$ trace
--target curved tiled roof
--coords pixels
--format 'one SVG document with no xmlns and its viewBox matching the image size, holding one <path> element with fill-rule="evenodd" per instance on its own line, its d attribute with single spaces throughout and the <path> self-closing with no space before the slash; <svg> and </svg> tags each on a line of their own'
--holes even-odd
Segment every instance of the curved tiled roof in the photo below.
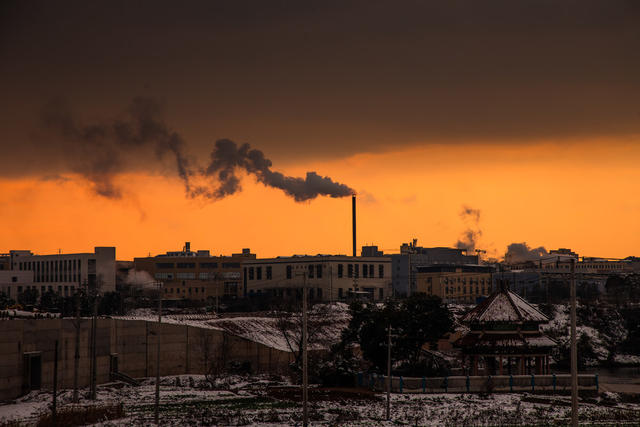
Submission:
<svg viewBox="0 0 640 427">
<path fill-rule="evenodd" d="M 463 317 L 462 321 L 467 323 L 506 322 L 513 322 L 517 323 L 526 322 L 545 323 L 549 321 L 547 317 L 522 298 L 510 291 L 506 290 L 502 290 L 491 295 Z"/>
</svg>

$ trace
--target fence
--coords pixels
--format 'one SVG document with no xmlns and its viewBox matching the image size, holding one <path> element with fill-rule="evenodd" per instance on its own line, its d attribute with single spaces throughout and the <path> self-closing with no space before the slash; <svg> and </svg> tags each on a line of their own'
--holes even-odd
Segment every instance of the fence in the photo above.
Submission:
<svg viewBox="0 0 640 427">
<path fill-rule="evenodd" d="M 503 392 L 530 392 L 541 391 L 562 392 L 571 390 L 571 374 L 553 374 L 549 375 L 513 375 L 491 376 L 460 376 L 438 377 L 413 377 L 391 376 L 391 391 L 395 393 L 480 393 Z M 386 376 L 373 374 L 357 373 L 356 384 L 360 387 L 366 387 L 378 391 L 387 391 Z M 578 390 L 599 390 L 598 374 L 579 374 L 578 379 Z"/>
</svg>

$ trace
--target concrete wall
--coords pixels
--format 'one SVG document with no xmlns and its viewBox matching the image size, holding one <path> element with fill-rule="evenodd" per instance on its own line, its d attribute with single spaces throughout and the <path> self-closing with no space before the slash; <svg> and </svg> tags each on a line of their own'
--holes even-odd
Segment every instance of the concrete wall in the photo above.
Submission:
<svg viewBox="0 0 640 427">
<path fill-rule="evenodd" d="M 253 372 L 284 372 L 292 359 L 291 353 L 278 350 L 217 330 L 170 324 L 160 324 L 156 322 L 104 319 L 98 319 L 96 339 L 97 359 L 97 382 L 102 383 L 109 381 L 111 355 L 117 354 L 119 371 L 134 377 L 155 376 L 158 329 L 161 337 L 161 348 L 160 359 L 161 375 L 198 374 L 225 370 L 234 364 L 248 364 Z M 73 388 L 75 342 L 76 330 L 73 319 L 39 319 L 35 320 L 0 320 L 0 400 L 11 399 L 21 395 L 27 390 L 23 387 L 24 369 L 24 353 L 39 352 L 42 360 L 42 389 L 52 389 L 55 340 L 59 341 L 58 372 L 59 388 Z M 85 387 L 89 384 L 90 366 L 90 319 L 81 319 L 80 342 L 79 386 Z"/>
</svg>

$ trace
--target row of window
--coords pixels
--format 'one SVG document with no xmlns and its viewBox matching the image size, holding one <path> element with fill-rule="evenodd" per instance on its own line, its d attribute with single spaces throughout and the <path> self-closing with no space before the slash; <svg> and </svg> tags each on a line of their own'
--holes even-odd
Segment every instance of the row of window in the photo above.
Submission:
<svg viewBox="0 0 640 427">
<path fill-rule="evenodd" d="M 360 278 L 360 269 L 362 266 L 362 278 L 375 278 L 375 268 L 374 264 L 347 264 L 347 278 Z M 323 278 L 323 264 L 317 264 L 315 265 L 311 264 L 307 266 L 307 278 Z M 344 264 L 337 264 L 337 278 L 344 278 L 345 274 L 344 269 Z M 286 279 L 293 279 L 293 265 L 286 265 Z M 384 278 L 384 264 L 378 264 L 378 278 Z M 257 267 L 257 280 L 261 280 L 260 267 Z M 267 280 L 271 279 L 270 265 L 267 269 Z M 252 280 L 252 275 L 251 271 L 252 267 L 249 268 L 249 280 Z"/>
<path fill-rule="evenodd" d="M 39 288 L 34 285 L 32 286 L 17 286 L 17 292 L 16 296 L 19 295 L 25 291 L 31 289 L 35 290 L 39 290 L 40 296 L 47 292 L 56 292 L 60 295 L 67 296 L 73 296 L 75 293 L 75 286 L 59 285 L 55 288 L 51 285 L 46 286 L 42 284 Z M 6 286 L 5 290 L 8 297 L 11 297 L 12 293 L 12 286 Z"/>
<path fill-rule="evenodd" d="M 183 288 L 175 287 L 164 288 L 165 294 L 190 294 L 188 295 L 194 294 L 205 295 L 205 287 L 185 287 Z M 236 296 L 238 288 L 238 282 L 224 282 L 223 288 L 224 296 Z"/>
<path fill-rule="evenodd" d="M 457 286 L 457 288 L 453 286 L 451 287 L 447 286 L 445 289 L 445 294 L 447 295 L 451 294 L 455 294 L 457 289 L 457 293 L 467 294 L 467 287 L 465 286 Z M 481 287 L 475 286 L 475 295 L 486 295 L 488 292 L 488 287 Z M 471 285 L 468 289 L 469 289 L 469 293 L 473 293 L 473 288 Z M 429 291 L 431 291 L 431 287 L 429 285 Z"/>
<path fill-rule="evenodd" d="M 80 282 L 81 259 L 64 259 L 62 260 L 28 261 L 18 263 L 18 270 L 23 271 L 32 271 L 34 274 L 34 282 Z M 88 260 L 93 262 L 95 266 L 95 260 Z"/>
<path fill-rule="evenodd" d="M 301 298 L 302 294 L 302 288 L 279 288 L 277 289 L 264 289 L 250 290 L 249 293 L 250 296 L 265 294 L 275 296 L 291 296 L 295 295 Z M 323 288 L 308 288 L 308 294 L 310 299 L 316 298 L 321 299 L 323 296 Z M 338 298 L 343 299 L 348 294 L 352 293 L 353 289 L 338 288 Z M 375 297 L 375 292 L 376 288 L 362 288 L 362 291 L 367 292 L 371 297 Z M 384 288 L 378 288 L 378 299 L 384 299 Z"/>
<path fill-rule="evenodd" d="M 172 269 L 176 268 L 181 269 L 196 269 L 196 262 L 180 262 L 176 263 L 172 262 L 156 262 L 156 269 Z M 214 262 L 200 262 L 197 266 L 201 269 L 217 269 L 220 263 Z M 221 262 L 222 268 L 239 268 L 241 267 L 240 263 L 236 262 Z"/>
<path fill-rule="evenodd" d="M 212 272 L 200 272 L 196 274 L 195 272 L 182 272 L 174 273 L 158 272 L 154 274 L 154 278 L 161 280 L 171 280 L 175 279 L 186 280 L 195 280 L 196 278 L 199 280 L 208 280 L 206 281 L 218 280 L 218 273 Z"/>
</svg>

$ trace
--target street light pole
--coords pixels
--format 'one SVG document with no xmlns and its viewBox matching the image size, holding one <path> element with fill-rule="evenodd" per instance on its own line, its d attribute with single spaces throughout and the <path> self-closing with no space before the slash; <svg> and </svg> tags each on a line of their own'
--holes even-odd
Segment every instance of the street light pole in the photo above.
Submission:
<svg viewBox="0 0 640 427">
<path fill-rule="evenodd" d="M 307 333 L 308 320 L 307 315 L 307 298 L 308 292 L 306 280 L 306 273 L 303 277 L 303 329 L 302 333 L 303 337 L 303 384 L 303 426 L 308 427 L 308 366 L 307 343 L 308 340 Z"/>
<path fill-rule="evenodd" d="M 391 324 L 389 324 L 388 329 L 388 347 L 387 358 L 388 356 L 387 365 L 387 379 L 386 383 L 387 387 L 387 392 L 386 413 L 386 417 L 387 421 L 390 421 L 390 403 L 391 381 Z"/>
<path fill-rule="evenodd" d="M 161 334 L 160 334 L 162 311 L 162 282 L 157 282 L 158 290 L 158 323 L 156 336 L 157 342 L 156 367 L 156 376 L 155 399 L 155 409 L 154 420 L 156 425 L 159 425 L 159 407 L 160 385 L 160 340 Z"/>
<path fill-rule="evenodd" d="M 576 293 L 575 270 L 575 259 L 571 259 L 571 277 L 570 282 L 571 316 L 571 379 L 572 425 L 574 427 L 578 427 L 578 391 L 577 368 L 577 353 L 576 330 Z"/>
</svg>

